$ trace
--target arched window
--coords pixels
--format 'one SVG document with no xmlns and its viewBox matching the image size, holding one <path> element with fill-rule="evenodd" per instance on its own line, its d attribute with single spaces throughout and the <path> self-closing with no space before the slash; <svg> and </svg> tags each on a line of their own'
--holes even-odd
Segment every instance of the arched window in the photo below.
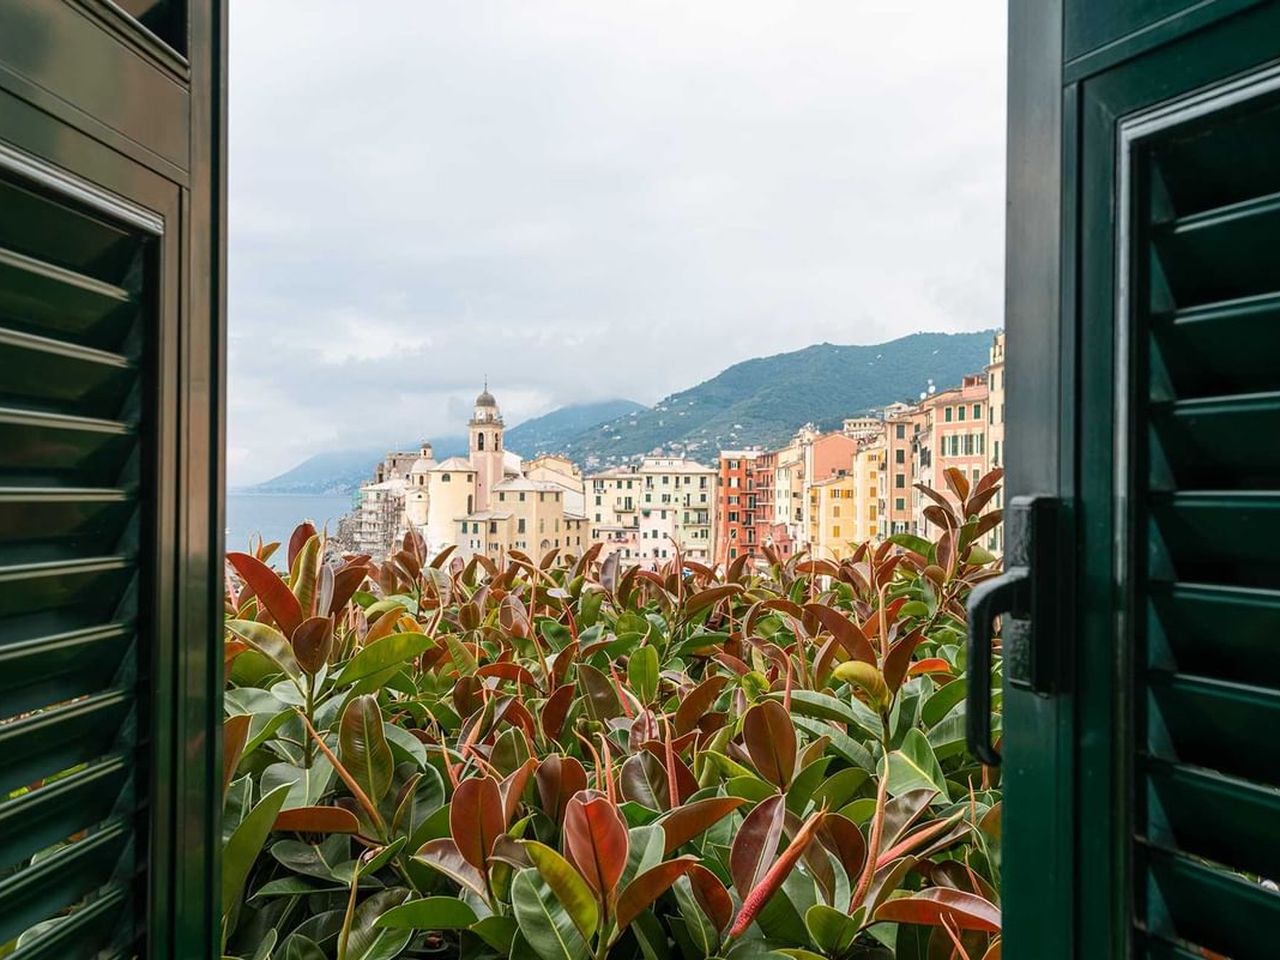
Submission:
<svg viewBox="0 0 1280 960">
<path fill-rule="evenodd" d="M 495 434 L 494 439 L 494 450 L 496 451 L 501 449 L 501 434 Z"/>
<path fill-rule="evenodd" d="M 485 448 L 485 437 L 482 432 L 478 434 L 477 449 L 483 451 Z"/>
</svg>

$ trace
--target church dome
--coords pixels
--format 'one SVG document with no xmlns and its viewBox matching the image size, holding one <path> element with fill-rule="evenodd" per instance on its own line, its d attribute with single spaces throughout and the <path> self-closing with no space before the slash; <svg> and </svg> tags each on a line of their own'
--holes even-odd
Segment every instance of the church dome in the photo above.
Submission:
<svg viewBox="0 0 1280 960">
<path fill-rule="evenodd" d="M 495 397 L 486 388 L 476 397 L 475 404 L 476 407 L 497 407 Z"/>
</svg>

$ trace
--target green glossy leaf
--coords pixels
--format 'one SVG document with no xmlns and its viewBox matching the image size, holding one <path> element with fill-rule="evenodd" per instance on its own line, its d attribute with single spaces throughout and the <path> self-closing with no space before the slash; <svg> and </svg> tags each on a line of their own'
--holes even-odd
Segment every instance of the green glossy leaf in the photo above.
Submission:
<svg viewBox="0 0 1280 960">
<path fill-rule="evenodd" d="M 595 897 L 585 880 L 567 860 L 552 848 L 536 841 L 523 841 L 523 847 L 540 875 L 572 919 L 584 938 L 589 940 L 597 930 L 599 922 L 599 911 Z"/>
<path fill-rule="evenodd" d="M 376 805 L 390 788 L 394 769 L 394 760 L 385 736 L 381 711 L 374 696 L 361 696 L 352 700 L 343 713 L 339 729 L 339 759 L 359 784 L 361 788 Z"/>
<path fill-rule="evenodd" d="M 961 678 L 947 683 L 927 698 L 922 708 L 921 717 L 925 724 L 931 727 L 940 722 L 958 704 L 964 701 L 967 689 L 967 679 Z"/>
<path fill-rule="evenodd" d="M 880 720 L 876 713 L 860 701 L 852 698 L 842 699 L 830 695 L 808 690 L 793 690 L 792 695 L 792 713 L 800 717 L 851 724 L 864 736 L 880 737 Z M 781 701 L 784 695 L 778 691 L 769 695 L 770 699 Z"/>
<path fill-rule="evenodd" d="M 659 676 L 659 659 L 657 649 L 652 646 L 644 646 L 637 649 L 632 653 L 628 662 L 628 680 L 641 703 L 649 703 L 656 694 Z"/>
<path fill-rule="evenodd" d="M 517 873 L 512 883 L 511 898 L 513 909 L 522 935 L 542 960 L 586 960 L 591 954 L 588 944 L 567 912 L 535 869 L 525 869 Z"/>
<path fill-rule="evenodd" d="M 332 765 L 324 755 L 317 752 L 310 768 L 283 762 L 271 764 L 263 770 L 260 781 L 263 792 L 268 792 L 283 784 L 290 787 L 283 809 L 291 809 L 318 805 L 333 783 L 335 773 Z"/>
<path fill-rule="evenodd" d="M 830 749 L 851 763 L 871 773 L 876 773 L 876 765 L 871 753 L 866 747 L 832 724 L 827 722 L 803 717 L 794 717 L 795 726 L 815 737 L 826 736 L 830 738 Z"/>
<path fill-rule="evenodd" d="M 890 753 L 888 759 L 888 790 L 891 796 L 898 796 L 913 790 L 926 789 L 936 790 L 944 801 L 947 796 L 946 781 L 934 752 L 924 734 L 914 728 L 907 732 L 899 749 Z"/>
<path fill-rule="evenodd" d="M 493 915 L 479 920 L 468 929 L 475 934 L 502 956 L 511 956 L 512 945 L 518 930 L 518 923 L 513 917 Z"/>
<path fill-rule="evenodd" d="M 408 901 L 387 911 L 374 922 L 375 927 L 400 929 L 439 930 L 468 929 L 478 922 L 475 912 L 464 902 L 454 897 L 436 896 Z"/>
<path fill-rule="evenodd" d="M 246 620 L 228 620 L 225 624 L 226 629 L 245 642 L 251 648 L 269 659 L 273 665 L 297 684 L 301 684 L 304 674 L 285 635 L 273 627 L 259 622 Z"/>
<path fill-rule="evenodd" d="M 222 861 L 222 913 L 228 915 L 238 903 L 247 878 L 269 834 L 276 817 L 284 803 L 289 791 L 288 786 L 280 786 L 266 795 L 254 806 L 237 827 L 224 847 Z"/>
<path fill-rule="evenodd" d="M 394 666 L 407 662 L 435 646 L 434 640 L 421 633 L 393 633 L 377 640 L 363 648 L 345 663 L 335 682 L 338 687 L 345 686 Z"/>
<path fill-rule="evenodd" d="M 834 956 L 844 953 L 852 944 L 860 929 L 863 912 L 860 908 L 852 916 L 823 904 L 815 904 L 805 913 L 804 920 L 807 929 L 816 946 L 828 956 Z"/>
</svg>

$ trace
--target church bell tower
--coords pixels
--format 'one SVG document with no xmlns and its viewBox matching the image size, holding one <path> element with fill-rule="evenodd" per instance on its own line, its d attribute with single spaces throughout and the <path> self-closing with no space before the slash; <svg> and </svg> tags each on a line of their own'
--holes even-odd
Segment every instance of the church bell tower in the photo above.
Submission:
<svg viewBox="0 0 1280 960">
<path fill-rule="evenodd" d="M 485 387 L 475 400 L 473 417 L 469 423 L 469 460 L 476 473 L 475 511 L 491 509 L 491 489 L 503 479 L 503 445 L 504 423 L 495 398 L 488 390 L 486 381 Z"/>
</svg>

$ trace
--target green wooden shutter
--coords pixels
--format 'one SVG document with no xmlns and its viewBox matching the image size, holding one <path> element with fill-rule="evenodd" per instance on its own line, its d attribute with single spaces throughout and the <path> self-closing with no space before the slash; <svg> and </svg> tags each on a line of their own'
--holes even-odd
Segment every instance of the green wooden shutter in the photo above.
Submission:
<svg viewBox="0 0 1280 960">
<path fill-rule="evenodd" d="M 88 957 L 109 946 L 129 956 L 144 931 L 150 753 L 152 724 L 146 695 L 153 664 L 153 552 L 144 548 L 153 533 L 155 251 L 160 221 L 121 203 L 84 201 L 34 166 L 29 177 L 0 171 L 0 795 L 0 946 L 24 935 L 18 957 Z"/>
<path fill-rule="evenodd" d="M 1274 957 L 1279 953 L 1280 895 L 1263 880 L 1280 880 L 1280 97 L 1267 91 L 1280 85 L 1264 78 L 1247 89 L 1222 91 L 1127 132 L 1134 142 L 1127 171 L 1133 233 L 1126 271 L 1133 288 L 1127 343 L 1134 384 L 1127 469 L 1137 547 L 1122 567 L 1134 571 L 1135 713 L 1136 884 L 1138 940 L 1152 957 L 1199 956 L 1198 946 L 1235 958 Z"/>
</svg>

